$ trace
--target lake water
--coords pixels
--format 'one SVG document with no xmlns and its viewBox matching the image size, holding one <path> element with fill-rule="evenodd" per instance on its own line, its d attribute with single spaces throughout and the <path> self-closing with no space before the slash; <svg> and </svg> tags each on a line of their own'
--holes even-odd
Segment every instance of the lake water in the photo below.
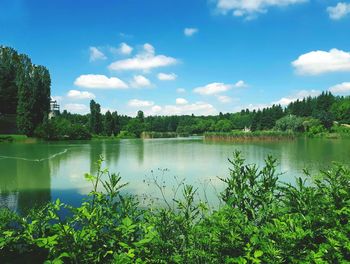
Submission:
<svg viewBox="0 0 350 264">
<path fill-rule="evenodd" d="M 224 177 L 228 175 L 228 168 L 229 164 L 227 160 L 235 150 L 240 150 L 249 163 L 255 163 L 262 165 L 265 157 L 270 154 L 277 158 L 279 163 L 278 170 L 284 174 L 280 176 L 280 181 L 293 182 L 296 177 L 302 175 L 303 168 L 307 168 L 312 171 L 329 166 L 333 160 L 350 165 L 350 140 L 308 139 L 299 139 L 292 141 L 262 142 L 246 143 L 229 143 L 205 142 L 201 137 L 196 138 L 160 139 L 140 140 L 142 139 L 113 141 L 51 142 L 39 142 L 0 144 L 0 206 L 7 206 L 15 210 L 23 212 L 36 205 L 40 205 L 59 197 L 63 201 L 77 206 L 89 191 L 91 186 L 84 178 L 84 172 L 96 173 L 96 162 L 101 154 L 105 157 L 105 166 L 109 168 L 111 172 L 119 172 L 122 177 L 122 181 L 130 183 L 124 190 L 141 198 L 145 196 L 156 198 L 161 196 L 154 184 L 148 184 L 156 177 L 161 185 L 165 185 L 165 196 L 172 197 L 172 188 L 180 179 L 184 179 L 186 183 L 195 185 L 201 198 L 206 199 L 215 206 L 217 194 L 224 187 L 218 177 Z"/>
</svg>

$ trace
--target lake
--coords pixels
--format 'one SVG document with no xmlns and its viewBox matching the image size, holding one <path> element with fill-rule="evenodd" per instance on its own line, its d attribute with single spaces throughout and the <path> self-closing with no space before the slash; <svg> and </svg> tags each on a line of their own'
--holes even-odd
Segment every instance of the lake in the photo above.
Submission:
<svg viewBox="0 0 350 264">
<path fill-rule="evenodd" d="M 96 162 L 102 153 L 105 160 L 104 166 L 109 168 L 111 172 L 119 172 L 122 177 L 122 181 L 130 183 L 124 190 L 137 196 L 146 203 L 150 197 L 155 201 L 161 196 L 159 191 L 154 184 L 149 184 L 156 177 L 161 186 L 165 186 L 165 196 L 172 197 L 172 187 L 182 180 L 197 187 L 199 196 L 214 206 L 218 203 L 217 195 L 223 188 L 222 182 L 217 177 L 227 177 L 229 164 L 227 160 L 235 150 L 240 150 L 249 163 L 255 163 L 262 165 L 265 157 L 270 154 L 278 159 L 278 171 L 283 172 L 279 180 L 286 182 L 294 182 L 295 177 L 303 175 L 302 168 L 307 168 L 311 171 L 316 171 L 320 168 L 325 168 L 335 161 L 350 165 L 350 140 L 312 139 L 299 138 L 293 141 L 260 142 L 248 143 L 230 143 L 206 142 L 200 137 L 192 138 L 160 139 L 151 139 L 147 140 L 135 139 L 115 141 L 108 140 L 102 141 L 58 142 L 39 142 L 0 144 L 0 206 L 7 206 L 17 211 L 24 212 L 36 205 L 41 205 L 56 198 L 73 205 L 78 205 L 83 197 L 89 192 L 91 184 L 84 179 L 84 172 L 96 173 Z"/>
</svg>

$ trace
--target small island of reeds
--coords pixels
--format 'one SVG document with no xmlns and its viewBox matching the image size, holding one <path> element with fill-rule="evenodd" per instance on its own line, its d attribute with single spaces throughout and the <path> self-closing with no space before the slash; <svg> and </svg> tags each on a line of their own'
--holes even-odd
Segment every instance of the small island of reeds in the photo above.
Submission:
<svg viewBox="0 0 350 264">
<path fill-rule="evenodd" d="M 271 130 L 267 131 L 252 131 L 254 132 L 246 131 L 240 131 L 236 130 L 238 131 L 224 132 L 208 132 L 204 134 L 204 140 L 213 141 L 236 141 L 240 142 L 245 141 L 265 141 L 288 140 L 292 140 L 296 138 L 296 137 L 295 133 L 286 131 L 275 131 Z"/>
</svg>

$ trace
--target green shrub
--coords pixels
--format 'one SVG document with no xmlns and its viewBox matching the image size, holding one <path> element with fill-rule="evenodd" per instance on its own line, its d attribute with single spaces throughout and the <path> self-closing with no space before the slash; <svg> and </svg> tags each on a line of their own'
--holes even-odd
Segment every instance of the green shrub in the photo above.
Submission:
<svg viewBox="0 0 350 264">
<path fill-rule="evenodd" d="M 89 131 L 85 126 L 73 124 L 66 119 L 58 117 L 47 120 L 43 120 L 45 121 L 35 129 L 34 134 L 37 137 L 42 138 L 48 140 L 60 140 L 65 139 L 76 140 L 91 139 L 91 135 Z"/>
<path fill-rule="evenodd" d="M 92 190 L 81 206 L 76 208 L 64 204 L 57 200 L 23 217 L 6 209 L 0 210 L 0 263 L 23 263 L 29 259 L 36 263 L 89 263 L 350 263 L 350 170 L 338 163 L 314 176 L 305 171 L 305 178 L 298 178 L 295 184 L 286 184 L 277 181 L 279 175 L 276 171 L 276 160 L 271 157 L 266 158 L 264 167 L 260 168 L 253 164 L 247 164 L 237 151 L 230 161 L 229 177 L 220 179 L 226 184 L 221 196 L 223 204 L 211 212 L 209 206 L 196 198 L 197 190 L 181 181 L 175 190 L 173 199 L 167 200 L 164 195 L 165 190 L 161 183 L 154 182 L 164 197 L 164 206 L 149 207 L 147 211 L 140 208 L 136 197 L 121 195 L 120 190 L 126 185 L 121 183 L 121 177 L 102 168 L 102 159 L 97 163 L 98 171 L 96 175 L 85 174 L 85 179 L 92 183 Z M 181 195 L 177 195 L 179 189 L 183 189 Z"/>
</svg>

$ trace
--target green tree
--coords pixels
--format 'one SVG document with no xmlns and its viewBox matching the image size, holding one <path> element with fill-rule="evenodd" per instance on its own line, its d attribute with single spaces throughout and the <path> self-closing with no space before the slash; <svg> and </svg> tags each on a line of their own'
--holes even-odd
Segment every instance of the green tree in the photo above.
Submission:
<svg viewBox="0 0 350 264">
<path fill-rule="evenodd" d="M 2 46 L 0 46 L 0 113 L 7 114 L 15 114 L 17 110 L 17 103 L 18 99 L 17 97 L 18 93 L 18 89 L 16 81 L 17 75 L 17 70 L 19 66 L 19 58 L 17 53 L 14 49 Z"/>
<path fill-rule="evenodd" d="M 51 80 L 49 72 L 45 67 L 41 66 L 33 66 L 33 95 L 32 99 L 33 103 L 33 122 L 34 128 L 43 121 L 44 116 L 48 114 L 50 109 L 50 92 Z"/>
<path fill-rule="evenodd" d="M 121 126 L 119 116 L 117 112 L 118 111 L 114 111 L 113 113 L 112 111 L 113 125 L 113 134 L 116 135 L 120 133 L 120 128 Z"/>
<path fill-rule="evenodd" d="M 102 131 L 102 121 L 101 110 L 100 105 L 93 100 L 91 100 L 90 103 L 90 127 L 91 133 L 98 134 L 100 134 Z"/>
<path fill-rule="evenodd" d="M 283 117 L 276 121 L 275 129 L 282 131 L 287 131 L 289 130 L 295 132 L 300 132 L 304 130 L 304 118 L 295 116 L 296 115 L 288 115 L 284 117 Z"/>
<path fill-rule="evenodd" d="M 144 115 L 143 111 L 139 110 L 137 113 L 137 118 L 142 122 L 144 122 Z"/>
<path fill-rule="evenodd" d="M 33 98 L 32 82 L 33 68 L 30 59 L 25 55 L 19 55 L 20 63 L 16 81 L 18 88 L 18 93 L 17 116 L 17 127 L 20 133 L 28 135 L 32 135 L 34 130 L 33 117 L 33 102 L 29 99 Z"/>
<path fill-rule="evenodd" d="M 104 132 L 107 136 L 111 136 L 114 132 L 114 122 L 113 117 L 110 111 L 108 110 L 105 115 L 104 118 Z"/>
</svg>

